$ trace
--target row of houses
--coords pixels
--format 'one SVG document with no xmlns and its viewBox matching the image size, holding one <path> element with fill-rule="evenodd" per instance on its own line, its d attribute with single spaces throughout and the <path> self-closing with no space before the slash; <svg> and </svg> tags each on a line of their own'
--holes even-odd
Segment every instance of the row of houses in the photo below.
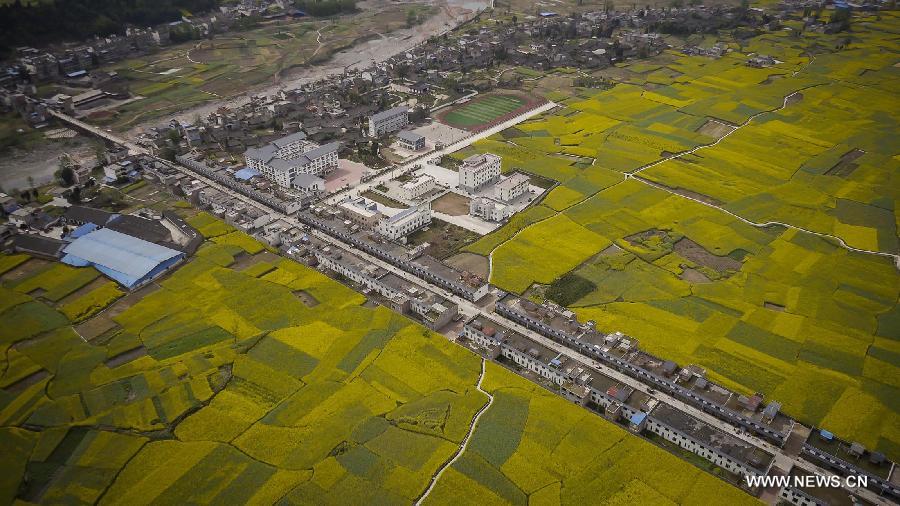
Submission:
<svg viewBox="0 0 900 506">
<path fill-rule="evenodd" d="M 345 208 L 329 208 L 322 206 L 300 213 L 296 216 L 302 223 L 329 235 L 407 272 L 471 301 L 477 301 L 486 296 L 490 288 L 483 278 L 467 271 L 459 271 L 428 255 L 423 255 L 420 248 L 409 251 L 401 245 L 387 239 L 367 226 L 362 226 L 353 220 Z"/>
<path fill-rule="evenodd" d="M 389 307 L 399 313 L 412 316 L 433 330 L 439 330 L 453 321 L 458 315 L 458 306 L 451 301 L 407 281 L 393 273 L 372 264 L 347 251 L 317 242 L 312 247 L 312 253 L 319 267 L 330 270 L 363 287 L 366 294 L 377 294 L 384 298 Z"/>
<path fill-rule="evenodd" d="M 763 395 L 759 394 L 749 397 L 735 393 L 707 379 L 704 369 L 693 365 L 682 368 L 672 361 L 660 359 L 640 350 L 635 340 L 620 333 L 604 334 L 597 331 L 593 322 L 579 323 L 574 314 L 549 302 L 539 305 L 509 294 L 495 305 L 497 313 L 639 380 L 652 385 L 727 422 L 741 427 L 754 434 L 779 446 L 785 443 L 794 425 L 794 420 L 780 412 L 780 404 L 774 401 L 762 406 Z"/>
<path fill-rule="evenodd" d="M 802 457 L 835 472 L 841 476 L 867 477 L 869 488 L 894 498 L 894 500 L 900 499 L 900 471 L 895 463 L 886 458 L 883 453 L 867 449 L 860 443 L 843 441 L 827 430 L 814 427 L 800 449 Z"/>
<path fill-rule="evenodd" d="M 310 198 L 299 198 L 295 196 L 263 191 L 235 177 L 235 173 L 226 170 L 209 161 L 202 161 L 194 155 L 179 155 L 175 158 L 179 164 L 212 180 L 226 187 L 282 213 L 289 215 L 293 214 L 308 206 L 310 202 Z M 185 195 L 192 195 L 203 186 L 199 181 L 190 181 L 182 189 Z"/>
<path fill-rule="evenodd" d="M 774 461 L 774 456 L 671 406 L 657 401 L 643 392 L 621 383 L 586 365 L 548 348 L 482 316 L 475 316 L 464 324 L 461 336 L 483 349 L 488 356 L 508 363 L 519 369 L 528 371 L 557 385 L 559 393 L 566 399 L 599 412 L 605 417 L 622 424 L 638 434 L 648 432 L 658 435 L 734 474 L 741 476 L 766 474 Z"/>
</svg>

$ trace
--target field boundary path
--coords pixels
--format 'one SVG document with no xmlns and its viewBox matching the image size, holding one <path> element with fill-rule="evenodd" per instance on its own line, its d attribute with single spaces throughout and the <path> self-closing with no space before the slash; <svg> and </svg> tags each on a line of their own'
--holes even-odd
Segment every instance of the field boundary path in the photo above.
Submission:
<svg viewBox="0 0 900 506">
<path fill-rule="evenodd" d="M 896 269 L 900 270 L 900 254 L 881 251 L 868 250 L 851 246 L 841 237 L 822 232 L 818 232 L 784 222 L 774 221 L 756 222 L 735 213 L 721 206 L 696 197 L 692 197 L 660 183 L 655 182 L 638 175 L 643 171 L 671 160 L 677 159 L 704 149 L 713 147 L 738 130 L 748 125 L 757 117 L 782 110 L 788 106 L 788 100 L 793 96 L 805 90 L 826 84 L 822 83 L 803 87 L 785 96 L 782 105 L 773 109 L 761 111 L 752 115 L 748 119 L 713 142 L 696 146 L 690 149 L 673 154 L 650 163 L 628 172 L 623 173 L 624 179 L 613 186 L 630 179 L 717 210 L 729 215 L 738 220 L 757 228 L 765 228 L 773 226 L 780 226 L 831 240 L 839 246 L 849 251 L 886 257 L 893 260 Z M 561 210 L 547 217 L 536 221 L 515 232 L 512 236 L 498 244 L 488 253 L 488 280 L 493 272 L 493 254 L 498 248 L 512 240 L 525 230 L 535 225 L 560 214 L 565 210 Z M 595 193 L 578 202 L 574 203 L 570 207 L 584 201 Z"/>
<path fill-rule="evenodd" d="M 481 357 L 481 373 L 475 386 L 478 391 L 488 396 L 488 402 L 482 406 L 474 416 L 470 424 L 469 430 L 461 442 L 458 448 L 452 457 L 440 467 L 432 477 L 428 487 L 414 502 L 414 506 L 419 506 L 427 498 L 446 469 L 456 462 L 464 452 L 481 416 L 485 413 L 492 404 L 494 400 L 494 396 L 482 389 L 481 385 L 485 375 L 486 367 L 486 359 Z"/>
<path fill-rule="evenodd" d="M 537 106 L 503 122 L 480 132 L 473 133 L 454 143 L 439 150 L 434 150 L 419 154 L 415 158 L 403 162 L 399 165 L 391 169 L 385 169 L 373 178 L 354 187 L 336 192 L 329 195 L 325 198 L 324 203 L 333 205 L 339 202 L 347 195 L 356 194 L 358 195 L 386 181 L 394 179 L 400 175 L 415 169 L 416 164 L 421 164 L 424 159 L 444 156 L 465 148 L 478 141 L 486 138 L 494 134 L 528 120 L 532 117 L 550 110 L 559 105 L 549 100 L 548 102 Z"/>
<path fill-rule="evenodd" d="M 645 165 L 625 174 L 625 179 L 631 179 L 664 191 L 718 210 L 754 227 L 763 228 L 774 226 L 781 226 L 836 241 L 838 245 L 850 251 L 888 257 L 893 259 L 896 268 L 900 271 L 900 254 L 880 251 L 876 251 L 853 247 L 848 244 L 840 237 L 827 233 L 813 231 L 802 227 L 779 221 L 756 222 L 735 213 L 717 204 L 687 195 L 667 186 L 639 176 L 640 172 L 671 160 L 677 159 L 704 149 L 716 146 L 723 140 L 744 127 L 749 125 L 757 117 L 782 110 L 788 106 L 788 102 L 791 97 L 803 91 L 824 84 L 814 84 L 795 91 L 785 96 L 781 106 L 770 110 L 761 111 L 752 115 L 745 121 L 712 143 L 700 145 L 685 151 L 680 152 Z"/>
<path fill-rule="evenodd" d="M 379 266 L 400 277 L 443 296 L 458 305 L 462 313 L 469 315 L 481 315 L 490 320 L 499 321 L 504 326 L 518 332 L 527 338 L 584 364 L 635 389 L 646 392 L 649 396 L 679 409 L 711 425 L 775 456 L 775 462 L 781 467 L 788 468 L 794 466 L 820 476 L 836 476 L 835 474 L 799 457 L 745 432 L 735 432 L 735 427 L 693 406 L 676 399 L 663 392 L 656 391 L 651 394 L 646 384 L 584 355 L 579 351 L 558 343 L 511 320 L 479 306 L 421 278 L 402 270 L 317 229 L 312 229 L 313 235 L 340 248 L 350 251 L 373 264 Z M 296 218 L 279 212 L 262 203 L 227 188 L 183 165 L 154 157 L 158 161 L 196 178 L 236 199 L 245 201 L 266 211 L 281 216 L 288 222 L 297 226 L 303 226 Z M 482 373 L 475 388 L 489 397 L 489 401 L 474 415 L 468 434 L 462 441 L 456 455 L 435 474 L 429 487 L 414 504 L 418 505 L 429 494 L 444 470 L 455 462 L 464 451 L 480 417 L 493 404 L 493 396 L 481 388 L 487 361 L 482 357 Z M 146 154 L 147 150 L 110 133 L 52 110 L 50 114 L 114 143 L 119 144 L 136 152 Z M 867 489 L 852 489 L 845 484 L 845 488 L 874 504 L 887 505 L 889 501 Z"/>
</svg>

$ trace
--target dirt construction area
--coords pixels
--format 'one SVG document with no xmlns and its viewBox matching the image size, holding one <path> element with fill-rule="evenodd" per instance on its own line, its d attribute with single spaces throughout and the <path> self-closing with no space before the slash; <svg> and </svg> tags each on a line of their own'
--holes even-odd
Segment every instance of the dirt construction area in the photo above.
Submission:
<svg viewBox="0 0 900 506">
<path fill-rule="evenodd" d="M 450 192 L 449 192 L 432 202 L 432 210 L 453 216 L 458 216 L 467 215 L 469 212 L 470 199 L 460 195 Z"/>
<path fill-rule="evenodd" d="M 467 271 L 487 279 L 489 272 L 489 264 L 488 259 L 483 256 L 472 253 L 463 252 L 452 256 L 446 259 L 444 262 L 458 270 Z"/>
</svg>

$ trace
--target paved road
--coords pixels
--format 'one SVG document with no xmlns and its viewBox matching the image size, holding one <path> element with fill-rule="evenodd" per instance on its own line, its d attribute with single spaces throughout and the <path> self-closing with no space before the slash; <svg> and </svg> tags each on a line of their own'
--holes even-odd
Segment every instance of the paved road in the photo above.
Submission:
<svg viewBox="0 0 900 506">
<path fill-rule="evenodd" d="M 559 104 L 548 102 L 495 126 L 465 138 L 440 150 L 434 150 L 423 154 L 412 161 L 406 162 L 390 170 L 386 170 L 374 178 L 355 187 L 331 195 L 324 200 L 329 204 L 335 204 L 346 196 L 352 194 L 357 195 L 411 170 L 424 160 L 453 153 L 467 147 L 476 142 L 508 128 L 512 127 L 534 116 L 552 109 Z"/>
<path fill-rule="evenodd" d="M 107 141 L 127 148 L 132 154 L 139 155 L 150 155 L 149 151 L 123 138 L 101 128 L 97 127 L 68 115 L 59 112 L 53 109 L 48 109 L 50 114 L 55 117 L 76 127 L 102 138 Z"/>
<path fill-rule="evenodd" d="M 637 390 L 643 391 L 658 401 L 666 403 L 750 444 L 769 452 L 775 456 L 774 465 L 787 471 L 793 465 L 812 473 L 823 476 L 835 475 L 818 466 L 741 430 L 734 426 L 663 392 L 655 390 L 653 394 L 647 393 L 651 387 L 630 376 L 615 370 L 597 361 L 472 302 L 415 276 L 314 228 L 311 233 L 320 240 L 352 252 L 359 257 L 381 267 L 410 282 L 432 291 L 458 304 L 460 312 L 468 316 L 480 315 L 518 332 L 524 336 L 553 350 L 585 364 L 616 380 Z M 156 158 L 160 161 L 237 199 L 276 215 L 295 226 L 303 228 L 304 224 L 292 216 L 288 216 L 205 177 L 182 166 Z M 148 154 L 146 150 L 114 135 L 65 115 L 53 112 L 57 117 L 94 133 L 104 138 L 142 154 Z M 858 490 L 848 489 L 871 503 L 888 506 L 894 504 L 866 489 Z M 501 125 L 497 128 L 507 128 Z"/>
</svg>

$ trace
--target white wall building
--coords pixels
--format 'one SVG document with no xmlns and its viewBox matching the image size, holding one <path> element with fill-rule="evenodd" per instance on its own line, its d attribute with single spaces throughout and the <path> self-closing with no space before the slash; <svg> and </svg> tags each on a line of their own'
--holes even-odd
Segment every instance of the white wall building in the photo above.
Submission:
<svg viewBox="0 0 900 506">
<path fill-rule="evenodd" d="M 414 179 L 404 183 L 400 187 L 400 192 L 403 199 L 410 200 L 414 200 L 428 193 L 434 189 L 436 185 L 434 177 L 427 175 L 420 175 Z"/>
<path fill-rule="evenodd" d="M 353 223 L 363 228 L 371 228 L 376 226 L 379 222 L 383 220 L 384 216 L 378 208 L 378 204 L 363 197 L 347 197 L 338 204 L 338 208 L 342 211 L 347 219 Z"/>
<path fill-rule="evenodd" d="M 514 209 L 510 206 L 486 197 L 476 197 L 471 200 L 469 214 L 475 217 L 481 218 L 488 221 L 496 222 L 500 222 L 506 219 L 513 214 Z"/>
<path fill-rule="evenodd" d="M 369 130 L 368 132 L 370 137 L 378 137 L 384 134 L 396 131 L 405 127 L 409 124 L 408 113 L 408 108 L 405 106 L 400 106 L 379 112 L 369 117 Z"/>
<path fill-rule="evenodd" d="M 426 144 L 426 140 L 424 136 L 411 131 L 404 130 L 399 132 L 397 135 L 397 140 L 401 147 L 410 151 L 418 151 L 425 148 Z"/>
<path fill-rule="evenodd" d="M 325 190 L 325 181 L 320 177 L 310 174 L 301 173 L 294 177 L 291 183 L 292 187 L 305 193 L 313 194 L 317 194 Z"/>
<path fill-rule="evenodd" d="M 485 154 L 473 155 L 463 160 L 463 164 L 459 167 L 459 187 L 466 191 L 473 192 L 485 185 L 493 182 L 500 178 L 501 167 L 501 157 L 490 153 Z"/>
<path fill-rule="evenodd" d="M 322 176 L 330 172 L 337 167 L 339 143 L 334 142 L 320 146 L 314 142 L 306 140 L 306 135 L 300 131 L 259 148 L 248 149 L 245 153 L 245 157 L 248 167 L 258 170 L 265 177 L 283 187 L 290 188 L 295 177 L 300 174 L 309 174 L 317 176 Z"/>
<path fill-rule="evenodd" d="M 502 181 L 496 185 L 496 193 L 499 200 L 506 203 L 511 202 L 528 191 L 530 179 L 526 175 L 519 173 L 515 173 Z"/>
<path fill-rule="evenodd" d="M 384 237 L 390 240 L 395 240 L 404 237 L 409 234 L 430 223 L 432 218 L 432 212 L 429 206 L 418 206 L 409 208 L 395 215 L 381 221 L 375 226 L 375 231 Z"/>
</svg>

